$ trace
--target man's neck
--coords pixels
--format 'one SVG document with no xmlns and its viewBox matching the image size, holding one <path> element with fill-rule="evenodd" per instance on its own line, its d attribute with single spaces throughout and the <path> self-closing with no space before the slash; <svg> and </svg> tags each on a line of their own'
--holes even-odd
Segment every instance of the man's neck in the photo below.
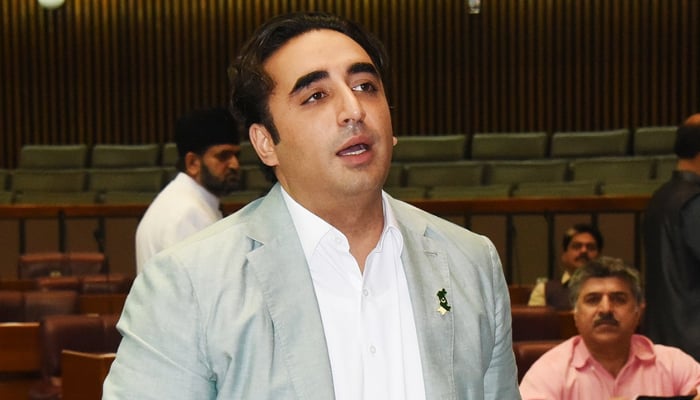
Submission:
<svg viewBox="0 0 700 400">
<path fill-rule="evenodd" d="M 626 343 L 620 344 L 621 343 L 602 345 L 586 345 L 593 359 L 599 362 L 613 377 L 617 377 L 618 374 L 627 362 L 629 357 L 629 353 L 631 345 L 631 341 L 628 340 Z"/>
<path fill-rule="evenodd" d="M 376 246 L 381 236 L 384 226 L 384 214 L 382 192 L 380 190 L 375 192 L 350 196 L 334 196 L 330 198 L 323 198 L 323 193 L 318 193 L 310 198 L 299 198 L 286 191 L 293 199 L 303 207 L 328 223 L 346 236 L 350 247 L 350 252 L 356 260 L 361 272 L 363 272 L 367 256 Z"/>
<path fill-rule="evenodd" d="M 675 168 L 680 171 L 686 171 L 691 172 L 697 175 L 700 175 L 700 153 L 693 158 L 689 159 L 679 159 Z"/>
</svg>

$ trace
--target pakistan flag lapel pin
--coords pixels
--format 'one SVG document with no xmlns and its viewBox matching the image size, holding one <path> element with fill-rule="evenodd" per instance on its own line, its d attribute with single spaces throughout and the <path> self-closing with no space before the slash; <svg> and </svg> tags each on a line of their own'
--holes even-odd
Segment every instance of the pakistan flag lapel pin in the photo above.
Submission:
<svg viewBox="0 0 700 400">
<path fill-rule="evenodd" d="M 441 315 L 445 315 L 446 313 L 450 311 L 451 307 L 448 303 L 446 295 L 447 294 L 446 290 L 443 288 L 437 292 L 437 296 L 439 301 L 439 306 L 437 310 Z"/>
</svg>

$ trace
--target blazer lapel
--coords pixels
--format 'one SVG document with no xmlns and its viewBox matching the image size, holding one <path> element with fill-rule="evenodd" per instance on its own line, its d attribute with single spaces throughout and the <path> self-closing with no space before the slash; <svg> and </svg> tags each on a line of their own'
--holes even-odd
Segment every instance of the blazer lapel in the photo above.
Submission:
<svg viewBox="0 0 700 400">
<path fill-rule="evenodd" d="M 452 291 L 446 252 L 433 240 L 425 234 L 427 228 L 424 223 L 417 222 L 414 215 L 401 215 L 404 209 L 401 205 L 392 204 L 404 239 L 404 247 L 402 258 L 409 289 L 419 344 L 426 394 L 426 398 L 431 399 L 455 398 L 455 390 L 453 360 L 454 328 L 453 314 L 449 311 L 443 314 L 438 311 L 439 305 L 438 291 L 445 289 L 448 302 Z"/>
<path fill-rule="evenodd" d="M 261 285 L 274 327 L 277 347 L 283 352 L 291 379 L 296 391 L 301 399 L 334 399 L 334 393 L 330 363 L 319 309 L 307 263 L 293 223 L 277 185 L 267 196 L 251 220 L 251 237 L 255 242 L 256 249 L 249 253 L 248 260 Z"/>
</svg>

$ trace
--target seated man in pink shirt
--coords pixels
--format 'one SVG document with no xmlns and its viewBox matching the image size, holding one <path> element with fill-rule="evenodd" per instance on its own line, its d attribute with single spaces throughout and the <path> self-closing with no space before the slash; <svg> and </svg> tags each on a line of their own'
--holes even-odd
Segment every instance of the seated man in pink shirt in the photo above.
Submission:
<svg viewBox="0 0 700 400">
<path fill-rule="evenodd" d="M 638 399 L 648 398 L 691 399 L 700 400 L 700 364 L 690 356 L 676 348 L 653 344 L 648 338 L 635 333 L 645 306 L 638 271 L 625 265 L 622 260 L 609 257 L 602 257 L 586 264 L 575 272 L 569 284 L 572 303 L 574 307 L 574 318 L 579 334 L 562 343 L 543 355 L 527 372 L 519 386 L 523 400 L 544 399 L 582 400 L 587 399 Z"/>
</svg>

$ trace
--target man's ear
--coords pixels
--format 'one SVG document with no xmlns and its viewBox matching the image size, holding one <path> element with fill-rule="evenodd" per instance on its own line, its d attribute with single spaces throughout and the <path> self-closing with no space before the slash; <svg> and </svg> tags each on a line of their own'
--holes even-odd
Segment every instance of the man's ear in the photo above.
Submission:
<svg viewBox="0 0 700 400">
<path fill-rule="evenodd" d="M 250 125 L 249 132 L 249 136 L 251 143 L 259 157 L 265 165 L 272 167 L 276 166 L 278 162 L 275 145 L 272 136 L 266 127 L 258 123 Z"/>
<path fill-rule="evenodd" d="M 195 178 L 199 175 L 201 168 L 201 159 L 198 155 L 193 152 L 188 152 L 185 156 L 185 170 L 188 175 Z"/>
</svg>

